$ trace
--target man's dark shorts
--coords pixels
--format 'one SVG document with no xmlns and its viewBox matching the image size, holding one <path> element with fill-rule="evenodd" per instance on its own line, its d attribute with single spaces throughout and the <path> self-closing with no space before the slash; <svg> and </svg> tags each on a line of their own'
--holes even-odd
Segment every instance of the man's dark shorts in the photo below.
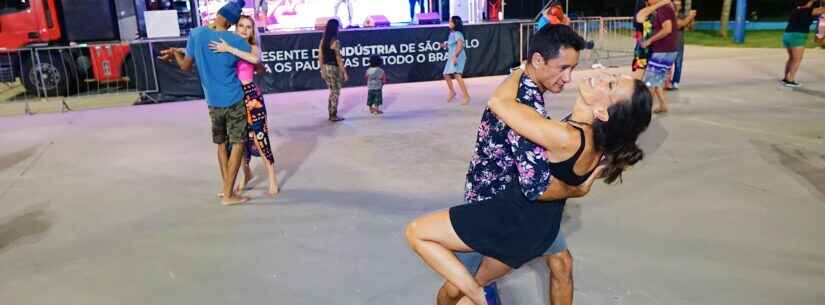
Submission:
<svg viewBox="0 0 825 305">
<path fill-rule="evenodd" d="M 224 144 L 228 142 L 234 144 L 241 144 L 246 140 L 247 134 L 247 122 L 245 105 L 243 101 L 239 101 L 233 105 L 225 108 L 209 107 L 209 114 L 212 125 L 212 135 L 214 144 Z"/>
</svg>

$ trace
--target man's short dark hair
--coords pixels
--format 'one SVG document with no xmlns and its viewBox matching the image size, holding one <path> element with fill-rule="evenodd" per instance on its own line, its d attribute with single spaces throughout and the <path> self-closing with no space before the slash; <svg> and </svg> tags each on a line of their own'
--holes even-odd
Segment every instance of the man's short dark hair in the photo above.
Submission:
<svg viewBox="0 0 825 305">
<path fill-rule="evenodd" d="M 560 24 L 553 25 L 546 25 L 533 35 L 530 42 L 530 47 L 528 59 L 528 63 L 532 63 L 533 54 L 537 53 L 541 54 L 545 61 L 554 59 L 559 56 L 561 48 L 572 48 L 579 52 L 585 48 L 585 40 L 579 35 L 569 26 Z"/>
</svg>

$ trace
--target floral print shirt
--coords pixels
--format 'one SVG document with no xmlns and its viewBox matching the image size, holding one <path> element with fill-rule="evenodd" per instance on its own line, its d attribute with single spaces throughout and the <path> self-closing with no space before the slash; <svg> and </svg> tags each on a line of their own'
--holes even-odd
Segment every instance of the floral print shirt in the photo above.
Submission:
<svg viewBox="0 0 825 305">
<path fill-rule="evenodd" d="M 546 152 L 544 148 L 522 137 L 495 116 L 488 107 L 484 112 L 478 129 L 475 153 L 470 162 L 465 188 L 465 199 L 468 204 L 494 198 L 497 193 L 504 190 L 508 183 L 514 179 L 518 179 L 524 194 L 531 202 L 541 196 L 549 184 L 550 176 L 550 171 Z M 535 108 L 537 112 L 547 118 L 543 96 L 537 85 L 526 75 L 521 75 L 518 91 L 516 98 L 518 102 Z"/>
</svg>

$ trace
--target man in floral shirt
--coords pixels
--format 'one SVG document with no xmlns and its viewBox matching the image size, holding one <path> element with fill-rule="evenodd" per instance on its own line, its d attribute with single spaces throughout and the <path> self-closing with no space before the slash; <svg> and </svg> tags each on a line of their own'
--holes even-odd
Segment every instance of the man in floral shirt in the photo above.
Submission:
<svg viewBox="0 0 825 305">
<path fill-rule="evenodd" d="M 474 155 L 471 159 L 465 186 L 465 199 L 467 203 L 478 203 L 492 198 L 505 189 L 508 183 L 517 178 L 526 198 L 532 201 L 538 200 L 551 183 L 551 178 L 546 151 L 540 146 L 522 137 L 508 127 L 492 113 L 489 108 L 484 111 L 478 131 Z M 579 57 L 579 51 L 584 48 L 585 41 L 569 27 L 564 25 L 551 25 L 543 28 L 535 34 L 531 41 L 530 57 L 523 73 L 520 77 L 518 90 L 514 97 L 519 102 L 533 107 L 543 116 L 547 116 L 543 95 L 547 91 L 558 94 L 571 79 L 571 74 L 577 65 Z M 545 259 L 551 271 L 550 284 L 550 300 L 553 305 L 572 305 L 573 286 L 572 281 L 572 257 L 567 249 L 564 233 L 560 230 L 558 235 L 552 246 L 545 253 Z M 461 298 L 460 290 L 446 282 L 438 292 L 437 301 L 439 305 L 453 304 Z M 468 266 L 468 270 L 475 270 L 480 260 L 480 254 L 458 255 Z M 580 189 L 566 186 L 568 197 L 579 197 L 588 191 L 592 179 Z M 477 276 L 477 280 L 482 283 L 490 280 Z M 562 181 L 553 180 L 552 184 L 562 184 Z M 488 285 L 485 290 L 492 290 Z M 496 91 L 503 90 L 500 86 Z"/>
</svg>

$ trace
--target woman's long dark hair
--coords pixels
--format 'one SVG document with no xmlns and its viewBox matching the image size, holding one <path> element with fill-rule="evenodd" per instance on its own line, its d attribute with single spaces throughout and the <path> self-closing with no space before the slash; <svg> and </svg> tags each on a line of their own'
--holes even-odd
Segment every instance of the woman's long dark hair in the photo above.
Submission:
<svg viewBox="0 0 825 305">
<path fill-rule="evenodd" d="M 337 19 L 328 19 L 324 33 L 322 37 L 322 47 L 326 48 L 330 46 L 331 41 L 337 39 L 340 23 Z"/>
<path fill-rule="evenodd" d="M 462 33 L 462 35 L 464 34 L 463 31 L 463 22 L 460 16 L 452 16 L 450 20 L 454 25 L 453 31 Z"/>
<path fill-rule="evenodd" d="M 618 179 L 621 183 L 621 175 L 626 168 L 635 164 L 644 157 L 644 153 L 636 144 L 639 135 L 649 126 L 652 116 L 652 104 L 653 98 L 651 92 L 641 80 L 634 80 L 634 92 L 630 101 L 620 101 L 608 108 L 609 118 L 607 122 L 596 120 L 593 124 L 593 133 L 595 148 L 599 151 L 604 152 L 606 159 L 606 167 L 604 171 L 605 182 L 609 184 Z"/>
</svg>

